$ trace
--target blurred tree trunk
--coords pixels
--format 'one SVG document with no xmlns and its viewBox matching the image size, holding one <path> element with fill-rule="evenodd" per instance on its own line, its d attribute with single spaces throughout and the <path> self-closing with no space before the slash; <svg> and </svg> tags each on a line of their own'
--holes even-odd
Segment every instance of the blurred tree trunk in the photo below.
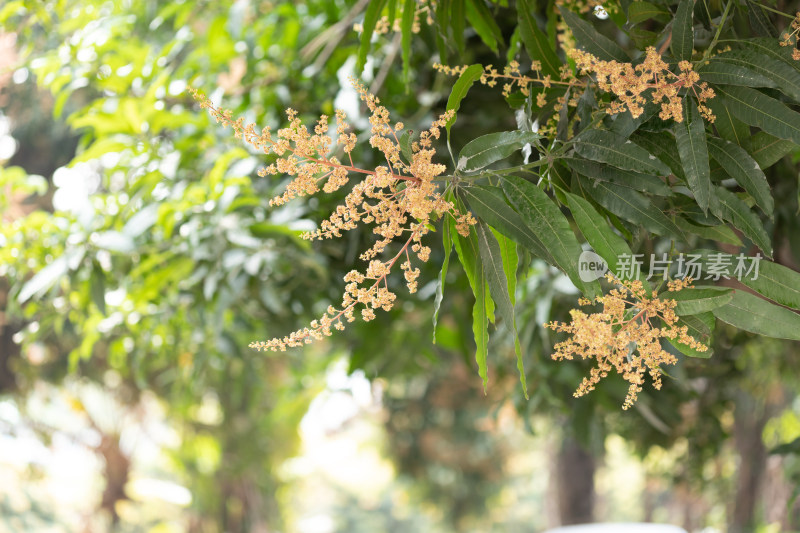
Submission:
<svg viewBox="0 0 800 533">
<path fill-rule="evenodd" d="M 561 525 L 568 525 L 593 522 L 594 517 L 594 503 L 595 499 L 594 482 L 594 477 L 596 465 L 593 455 L 574 438 L 570 436 L 564 436 L 557 458 L 557 480 L 558 508 Z"/>
<path fill-rule="evenodd" d="M 762 439 L 762 435 L 764 427 L 769 418 L 766 407 L 759 405 L 749 394 L 742 392 L 736 400 L 734 427 L 734 436 L 736 449 L 739 456 L 739 462 L 735 493 L 734 506 L 731 512 L 729 528 L 729 533 L 743 533 L 755 530 L 755 521 L 756 509 L 761 493 L 761 486 L 767 464 L 767 452 Z"/>
</svg>

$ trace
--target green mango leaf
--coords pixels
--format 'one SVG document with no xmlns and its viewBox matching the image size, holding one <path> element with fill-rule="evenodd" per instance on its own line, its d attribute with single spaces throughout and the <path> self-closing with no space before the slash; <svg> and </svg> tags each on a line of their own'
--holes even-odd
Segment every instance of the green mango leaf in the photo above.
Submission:
<svg viewBox="0 0 800 533">
<path fill-rule="evenodd" d="M 800 315 L 747 292 L 738 289 L 734 294 L 732 300 L 727 304 L 714 310 L 713 313 L 718 319 L 742 330 L 769 337 L 794 340 L 800 340 Z"/>
<path fill-rule="evenodd" d="M 538 133 L 521 131 L 516 131 L 492 133 L 474 139 L 462 148 L 457 160 L 457 170 L 465 172 L 473 172 L 486 167 L 497 161 L 507 158 L 515 152 L 521 150 L 524 145 L 531 143 L 541 138 Z"/>
<path fill-rule="evenodd" d="M 800 68 L 797 61 L 792 58 L 792 48 L 780 46 L 779 40 L 767 37 L 761 37 L 752 39 L 745 39 L 737 41 L 737 45 L 745 49 L 752 50 L 770 58 L 783 62 L 784 66 L 799 72 Z"/>
<path fill-rule="evenodd" d="M 612 166 L 583 159 L 575 158 L 563 158 L 568 166 L 579 173 L 590 178 L 608 182 L 618 186 L 661 196 L 672 196 L 672 190 L 660 179 L 654 176 L 617 168 Z"/>
<path fill-rule="evenodd" d="M 413 158 L 410 135 L 408 129 L 401 134 L 399 139 L 399 143 L 402 155 L 406 158 L 406 161 L 410 162 Z"/>
<path fill-rule="evenodd" d="M 517 245 L 512 239 L 508 238 L 494 228 L 491 228 L 493 234 L 497 240 L 500 248 L 509 294 L 512 305 L 515 305 L 516 299 L 517 275 L 517 270 L 519 263 L 519 255 L 517 249 Z"/>
<path fill-rule="evenodd" d="M 769 184 L 766 177 L 756 161 L 741 147 L 728 141 L 710 137 L 708 137 L 708 150 L 711 156 L 721 165 L 725 172 L 747 191 L 766 214 L 772 215 L 774 204 Z"/>
<path fill-rule="evenodd" d="M 649 174 L 666 175 L 670 173 L 670 169 L 662 162 L 643 148 L 632 141 L 609 131 L 592 129 L 586 130 L 574 138 L 575 149 L 577 153 L 587 159 L 604 163 L 623 169 Z"/>
<path fill-rule="evenodd" d="M 455 230 L 455 225 L 451 225 L 452 239 L 461 263 L 467 275 L 475 297 L 475 302 L 473 306 L 473 322 L 472 326 L 474 339 L 476 344 L 476 353 L 475 358 L 478 365 L 478 369 L 485 391 L 488 381 L 488 371 L 487 366 L 489 333 L 488 332 L 489 314 L 487 310 L 490 304 L 491 297 L 487 295 L 486 280 L 482 262 L 480 259 L 476 232 L 472 230 L 469 237 L 463 237 Z"/>
<path fill-rule="evenodd" d="M 406 86 L 406 91 L 408 91 L 410 84 L 411 48 L 411 44 L 413 33 L 413 24 L 416 5 L 415 0 L 404 0 L 403 12 L 401 22 L 401 41 L 403 72 L 403 80 Z"/>
<path fill-rule="evenodd" d="M 674 310 L 676 314 L 682 317 L 684 315 L 694 315 L 706 312 L 711 311 L 731 301 L 733 297 L 733 290 L 729 288 L 709 286 L 700 286 L 698 287 L 688 288 L 678 291 L 665 293 L 664 297 L 675 300 L 677 304 Z"/>
<path fill-rule="evenodd" d="M 706 264 L 712 261 L 711 256 L 715 257 L 725 265 L 730 265 L 730 276 L 735 278 L 745 285 L 767 298 L 785 306 L 800 310 L 800 273 L 782 265 L 766 260 L 748 257 L 740 257 L 713 250 L 698 250 Z"/>
<path fill-rule="evenodd" d="M 357 73 L 361 73 L 366 63 L 367 56 L 371 46 L 371 39 L 377 23 L 380 18 L 383 9 L 386 4 L 387 0 L 375 0 L 368 3 L 362 27 L 363 27 L 359 45 L 357 65 L 356 69 Z"/>
<path fill-rule="evenodd" d="M 705 345 L 709 345 L 711 340 L 711 334 L 716 319 L 711 312 L 706 312 L 695 315 L 687 315 L 680 318 L 675 325 L 679 327 L 686 326 L 688 334 Z M 667 339 L 669 343 L 685 355 L 689 357 L 700 358 L 706 359 L 711 357 L 714 350 L 709 347 L 706 351 L 701 351 L 679 342 L 675 340 Z"/>
<path fill-rule="evenodd" d="M 540 61 L 543 75 L 549 75 L 554 79 L 558 79 L 559 74 L 559 70 L 562 64 L 547 37 L 538 27 L 532 14 L 534 10 L 530 0 L 518 0 L 516 3 L 517 8 L 518 24 L 521 38 L 529 55 L 532 59 Z"/>
<path fill-rule="evenodd" d="M 463 56 L 465 51 L 465 40 L 464 36 L 465 28 L 465 21 L 466 17 L 465 12 L 465 0 L 452 0 L 450 7 L 450 26 L 452 30 L 453 40 L 460 55 Z"/>
<path fill-rule="evenodd" d="M 705 213 L 709 207 L 711 182 L 704 122 L 693 99 L 686 97 L 683 102 L 684 120 L 673 127 L 679 155 L 689 188 L 694 195 L 695 201 Z"/>
<path fill-rule="evenodd" d="M 671 14 L 666 8 L 652 4 L 648 2 L 639 0 L 631 3 L 628 7 L 628 23 L 635 24 L 652 19 L 662 22 L 667 22 L 671 18 Z"/>
<path fill-rule="evenodd" d="M 790 141 L 779 138 L 762 131 L 761 131 L 747 138 L 743 146 L 762 169 L 768 168 L 797 148 L 796 144 Z"/>
<path fill-rule="evenodd" d="M 502 187 L 512 205 L 516 208 L 525 223 L 545 245 L 556 262 L 556 266 L 566 273 L 575 286 L 590 299 L 600 295 L 600 285 L 595 281 L 587 283 L 580 279 L 578 268 L 579 258 L 582 250 L 566 218 L 554 202 L 536 185 L 518 177 L 506 176 L 502 182 Z"/>
<path fill-rule="evenodd" d="M 90 279 L 90 291 L 92 300 L 99 311 L 102 315 L 106 315 L 105 289 L 106 285 L 106 277 L 104 272 L 97 261 L 92 261 L 92 271 Z"/>
<path fill-rule="evenodd" d="M 769 257 L 772 257 L 772 249 L 771 240 L 758 216 L 750 210 L 747 204 L 735 194 L 721 187 L 713 186 L 712 195 L 711 209 L 716 215 L 732 224 L 741 231 Z"/>
<path fill-rule="evenodd" d="M 633 255 L 630 248 L 625 240 L 614 232 L 603 217 L 586 199 L 570 193 L 566 193 L 567 200 L 574 219 L 584 237 L 595 252 L 606 261 L 610 270 L 615 273 L 620 273 L 620 258 L 624 256 L 630 257 Z M 648 293 L 652 290 L 644 274 L 640 273 L 639 279 Z"/>
<path fill-rule="evenodd" d="M 452 109 L 456 112 L 460 109 L 460 105 L 475 81 L 479 80 L 483 73 L 483 66 L 479 64 L 475 64 L 468 67 L 459 77 L 452 88 L 451 93 L 448 99 L 446 110 L 448 111 Z M 445 126 L 447 134 L 447 139 L 449 144 L 450 133 L 450 129 L 458 117 L 454 114 L 452 118 L 448 120 Z"/>
<path fill-rule="evenodd" d="M 643 195 L 630 189 L 623 190 L 605 182 L 581 178 L 589 194 L 602 206 L 623 219 L 633 223 L 659 235 L 670 236 L 682 241 L 686 239 L 680 230 L 661 210 L 656 207 Z"/>
<path fill-rule="evenodd" d="M 617 61 L 623 63 L 629 62 L 630 59 L 624 50 L 617 44 L 613 41 L 597 32 L 593 26 L 576 14 L 559 5 L 559 11 L 567 25 L 571 29 L 576 40 L 580 48 L 590 53 L 599 59 L 607 61 Z"/>
<path fill-rule="evenodd" d="M 777 87 L 780 91 L 796 100 L 800 100 L 800 72 L 788 67 L 781 59 L 770 57 L 761 51 L 751 48 L 745 48 L 721 53 L 714 57 L 715 61 L 744 67 L 773 82 L 773 86 Z M 768 85 L 753 84 L 752 87 Z M 748 85 L 741 83 L 735 83 L 735 85 Z"/>
<path fill-rule="evenodd" d="M 722 56 L 716 56 L 698 66 L 696 70 L 700 75 L 700 80 L 714 84 L 737 85 L 749 87 L 775 87 L 776 83 L 767 77 L 755 71 L 748 68 L 746 64 L 735 61 L 726 61 L 719 59 Z M 713 102 L 714 98 L 708 101 Z"/>
<path fill-rule="evenodd" d="M 524 246 L 535 256 L 555 265 L 555 261 L 550 254 L 547 248 L 535 233 L 527 226 L 522 218 L 506 201 L 502 189 L 490 186 L 471 186 L 462 190 L 472 211 L 480 218 L 509 238 Z"/>
<path fill-rule="evenodd" d="M 495 21 L 494 17 L 487 7 L 483 0 L 466 0 L 466 8 L 467 18 L 475 31 L 484 43 L 496 54 L 498 53 L 498 43 L 503 44 L 502 32 Z"/>
<path fill-rule="evenodd" d="M 673 174 L 683 180 L 685 180 L 685 176 L 682 166 L 675 139 L 673 135 L 667 131 L 655 132 L 649 132 L 640 130 L 631 135 L 631 139 L 650 153 L 654 155 L 662 162 L 666 164 Z"/>
<path fill-rule="evenodd" d="M 726 86 L 717 88 L 717 98 L 722 98 L 725 104 L 737 118 L 750 125 L 759 127 L 766 132 L 780 138 L 790 140 L 796 144 L 800 144 L 800 114 L 794 111 L 777 100 L 766 95 L 756 90 L 744 87 Z"/>
<path fill-rule="evenodd" d="M 436 333 L 438 321 L 438 315 L 443 297 L 443 293 L 449 264 L 450 254 L 453 246 L 452 241 L 452 232 L 455 231 L 454 224 L 452 217 L 447 217 L 443 223 L 443 245 L 444 257 L 439 277 L 437 283 L 434 303 L 433 318 L 433 343 L 436 344 Z"/>
<path fill-rule="evenodd" d="M 719 98 L 713 98 L 706 102 L 715 116 L 714 126 L 721 137 L 738 145 L 745 146 L 750 136 L 750 127 L 746 124 L 734 116 Z"/>
<path fill-rule="evenodd" d="M 708 226 L 695 224 L 681 217 L 675 217 L 675 224 L 684 232 L 694 234 L 706 239 L 721 243 L 731 244 L 735 246 L 742 246 L 743 244 L 739 238 L 733 230 L 727 226 L 723 225 L 716 225 Z"/>
<path fill-rule="evenodd" d="M 777 39 L 779 35 L 778 31 L 769 19 L 769 16 L 767 12 L 758 2 L 748 1 L 747 8 L 748 16 L 751 28 L 756 34 Z"/>
<path fill-rule="evenodd" d="M 490 293 L 497 306 L 497 311 L 500 316 L 508 325 L 513 334 L 518 367 L 521 382 L 525 396 L 528 397 L 524 366 L 517 330 L 514 307 L 508 291 L 508 285 L 500 247 L 489 227 L 481 220 L 475 227 L 481 260 L 488 282 Z"/>
<path fill-rule="evenodd" d="M 690 61 L 694 44 L 693 18 L 694 12 L 694 0 L 680 0 L 674 21 L 672 27 L 672 40 L 670 45 L 673 56 L 677 59 Z"/>
</svg>

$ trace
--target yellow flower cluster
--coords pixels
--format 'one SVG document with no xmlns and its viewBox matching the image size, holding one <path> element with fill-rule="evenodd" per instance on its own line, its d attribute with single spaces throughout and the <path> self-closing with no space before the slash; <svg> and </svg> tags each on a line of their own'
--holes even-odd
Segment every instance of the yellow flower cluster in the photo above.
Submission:
<svg viewBox="0 0 800 533">
<path fill-rule="evenodd" d="M 571 335 L 568 339 L 555 345 L 553 360 L 594 359 L 597 364 L 584 379 L 573 395 L 580 397 L 595 389 L 596 384 L 614 370 L 631 384 L 622 409 L 627 409 L 633 405 L 645 381 L 645 374 L 649 374 L 656 389 L 661 389 L 660 364 L 676 364 L 676 358 L 661 348 L 660 339 L 665 338 L 675 340 L 699 351 L 706 351 L 707 347 L 689 335 L 687 326 L 677 326 L 678 317 L 674 311 L 676 300 L 667 298 L 648 297 L 640 281 L 620 281 L 609 274 L 607 280 L 618 283 L 618 288 L 612 289 L 607 295 L 595 299 L 595 303 L 602 304 L 603 311 L 588 314 L 576 309 L 570 310 L 571 323 L 550 322 L 544 325 L 548 328 Z M 668 282 L 669 291 L 678 291 L 691 285 L 691 278 Z M 590 300 L 583 298 L 578 302 L 582 305 L 592 305 Z M 658 327 L 659 320 L 664 322 L 665 327 Z"/>
<path fill-rule="evenodd" d="M 373 232 L 381 237 L 360 257 L 369 262 L 365 272 L 352 271 L 345 276 L 346 287 L 340 308 L 330 306 L 325 314 L 307 327 L 280 338 L 251 343 L 252 348 L 275 351 L 303 345 L 330 335 L 333 329 L 344 329 L 344 321 L 352 322 L 359 307 L 362 318 L 367 321 L 374 319 L 374 309 L 390 310 L 397 296 L 388 289 L 387 277 L 399 259 L 408 289 L 415 293 L 420 270 L 411 266 L 411 252 L 423 263 L 429 259 L 431 250 L 420 241 L 430 231 L 431 223 L 446 213 L 453 217 L 460 234 L 467 236 L 476 219 L 469 213 L 461 213 L 438 192 L 434 178 L 446 171 L 444 165 L 434 163 L 433 141 L 440 137 L 440 130 L 453 115 L 452 111 L 442 114 L 411 146 L 411 161 L 403 161 L 397 132 L 404 129 L 403 123 L 390 124 L 389 111 L 359 82 L 352 80 L 362 100 L 371 112 L 370 145 L 382 152 L 387 164 L 371 170 L 355 167 L 352 156 L 357 139 L 349 130 L 344 112 L 336 111 L 336 143 L 328 134 L 328 116 L 322 115 L 311 133 L 292 110 L 287 110 L 288 126 L 273 133 L 268 127 L 258 132 L 253 124 L 244 126 L 243 118 L 233 119 L 230 111 L 217 108 L 204 96 L 192 89 L 194 96 L 218 122 L 233 128 L 235 135 L 264 153 L 277 155 L 276 162 L 259 172 L 261 176 L 282 174 L 294 177 L 283 194 L 272 199 L 269 205 L 280 205 L 294 198 L 315 194 L 319 191 L 332 192 L 346 185 L 354 173 L 362 178 L 354 185 L 344 200 L 318 230 L 302 235 L 306 239 L 321 239 L 337 237 L 361 223 L 374 225 Z M 403 243 L 398 252 L 385 262 L 375 258 L 399 237 Z M 349 161 L 343 162 L 333 155 L 339 149 Z"/>
<path fill-rule="evenodd" d="M 794 45 L 792 52 L 792 59 L 800 61 L 800 49 L 797 48 L 798 37 L 800 37 L 800 12 L 799 10 L 790 25 L 792 31 L 784 34 L 779 42 L 782 47 Z"/>
<path fill-rule="evenodd" d="M 479 81 L 483 84 L 492 87 L 496 86 L 499 80 L 503 82 L 503 96 L 509 96 L 516 85 L 523 95 L 528 96 L 530 92 L 530 84 L 539 84 L 544 90 L 555 85 L 573 85 L 584 86 L 585 84 L 578 82 L 571 73 L 568 65 L 563 65 L 560 70 L 560 80 L 553 80 L 551 75 L 541 75 L 541 62 L 533 61 L 531 65 L 531 72 L 527 74 L 521 74 L 520 65 L 517 61 L 511 61 L 501 73 L 491 65 L 486 65 Z M 432 68 L 447 75 L 460 76 L 468 66 L 452 67 L 435 63 Z M 544 91 L 537 96 L 537 101 L 540 108 L 545 104 L 541 101 L 545 96 Z"/>
<path fill-rule="evenodd" d="M 628 110 L 635 119 L 643 113 L 643 106 L 648 100 L 661 106 L 660 117 L 664 120 L 673 119 L 677 122 L 683 122 L 682 98 L 679 94 L 680 89 L 690 89 L 698 100 L 698 110 L 710 123 L 716 118 L 704 102 L 714 97 L 714 91 L 704 82 L 699 82 L 699 74 L 693 70 L 692 64 L 688 61 L 680 61 L 678 74 L 669 71 L 669 66 L 661 57 L 654 47 L 647 47 L 644 61 L 635 67 L 628 63 L 600 60 L 591 54 L 578 49 L 569 50 L 568 54 L 575 62 L 577 67 L 582 74 L 594 74 L 599 88 L 604 91 L 612 93 L 618 97 L 617 101 L 612 102 L 607 112 L 611 115 Z"/>
</svg>

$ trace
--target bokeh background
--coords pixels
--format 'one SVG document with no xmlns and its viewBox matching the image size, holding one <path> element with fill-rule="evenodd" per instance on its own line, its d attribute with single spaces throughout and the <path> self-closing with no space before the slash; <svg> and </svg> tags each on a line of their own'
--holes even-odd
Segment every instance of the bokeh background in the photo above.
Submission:
<svg viewBox="0 0 800 533">
<path fill-rule="evenodd" d="M 536 260 L 523 270 L 516 302 L 532 398 L 523 398 L 507 333 L 493 335 L 489 391 L 484 394 L 474 365 L 468 283 L 459 267 L 451 264 L 435 339 L 431 319 L 442 245 L 432 236 L 433 257 L 422 273 L 420 290 L 368 324 L 356 324 L 322 344 L 275 354 L 250 351 L 247 343 L 292 332 L 340 299 L 343 277 L 373 237 L 368 231 L 352 231 L 341 239 L 310 244 L 298 236 L 325 218 L 342 195 L 314 198 L 269 210 L 266 202 L 286 183 L 257 177 L 257 169 L 270 162 L 212 121 L 192 100 L 186 87 L 197 88 L 248 121 L 279 128 L 285 108 L 294 107 L 307 122 L 343 108 L 360 133 L 368 120 L 347 78 L 358 75 L 406 127 L 419 131 L 444 109 L 453 79 L 434 72 L 432 63 L 502 65 L 519 54 L 515 13 L 504 0 L 487 3 L 508 45 L 496 55 L 468 28 L 462 54 L 428 20 L 429 2 L 415 3 L 421 26 L 413 41 L 409 84 L 402 79 L 400 35 L 390 30 L 375 38 L 364 72 L 355 72 L 363 1 L 4 0 L 0 10 L 0 532 L 403 532 L 535 532 L 563 524 L 597 521 L 652 521 L 676 524 L 695 532 L 779 532 L 800 528 L 800 391 L 798 346 L 718 327 L 713 359 L 681 361 L 662 391 L 647 390 L 629 413 L 620 410 L 627 386 L 611 379 L 586 398 L 571 397 L 586 367 L 549 360 L 554 339 L 540 325 L 574 307 L 577 292 L 565 277 Z M 515 115 L 498 91 L 477 85 L 465 100 L 452 136 L 455 149 L 482 133 L 516 128 Z M 800 246 L 788 241 L 779 250 L 784 264 L 797 265 Z M 776 164 L 777 172 L 797 176 L 797 153 Z M 380 163 L 366 144 L 356 152 L 360 166 Z"/>
</svg>

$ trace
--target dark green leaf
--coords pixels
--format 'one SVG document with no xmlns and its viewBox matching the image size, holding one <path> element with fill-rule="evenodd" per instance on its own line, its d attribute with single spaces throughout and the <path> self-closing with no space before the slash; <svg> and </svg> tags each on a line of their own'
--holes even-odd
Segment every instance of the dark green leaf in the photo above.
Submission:
<svg viewBox="0 0 800 533">
<path fill-rule="evenodd" d="M 774 204 L 769 184 L 762 170 L 752 157 L 741 147 L 728 141 L 710 137 L 708 137 L 708 147 L 710 155 L 719 163 L 729 176 L 733 178 L 751 195 L 766 214 L 772 215 Z"/>
<path fill-rule="evenodd" d="M 584 176 L 612 183 L 616 185 L 647 193 L 663 196 L 672 196 L 672 190 L 660 179 L 654 176 L 621 169 L 605 164 L 578 158 L 563 158 L 568 166 Z"/>
<path fill-rule="evenodd" d="M 566 218 L 552 200 L 541 190 L 535 185 L 519 177 L 507 176 L 502 180 L 502 187 L 511 203 L 520 214 L 526 224 L 546 246 L 558 266 L 586 296 L 592 298 L 600 294 L 598 282 L 585 283 L 580 278 L 578 270 L 579 257 L 582 250 Z"/>
<path fill-rule="evenodd" d="M 766 10 L 756 2 L 750 1 L 748 3 L 748 15 L 751 27 L 756 34 L 777 39 L 779 35 L 777 30 L 770 20 Z"/>
<path fill-rule="evenodd" d="M 773 84 L 785 94 L 800 101 L 800 71 L 789 68 L 781 59 L 768 56 L 760 51 L 750 48 L 728 51 L 715 56 L 715 61 L 741 66 L 773 82 Z M 749 86 L 755 87 L 769 86 L 758 83 Z M 740 82 L 734 85 L 748 85 Z"/>
<path fill-rule="evenodd" d="M 574 139 L 576 153 L 588 159 L 605 163 L 623 169 L 658 175 L 668 175 L 670 171 L 668 167 L 645 149 L 631 141 L 609 131 L 592 129 L 584 131 Z"/>
<path fill-rule="evenodd" d="M 741 146 L 745 146 L 750 135 L 750 127 L 739 119 L 733 116 L 730 110 L 722 103 L 720 99 L 713 98 L 707 102 L 715 117 L 714 125 L 721 137 L 737 144 Z"/>
<path fill-rule="evenodd" d="M 762 131 L 760 131 L 746 139 L 746 142 L 742 145 L 763 170 L 768 168 L 798 147 L 794 143 L 774 136 Z"/>
<path fill-rule="evenodd" d="M 462 148 L 457 160 L 457 169 L 466 172 L 472 172 L 486 167 L 497 161 L 501 160 L 520 150 L 525 145 L 533 142 L 542 137 L 537 133 L 520 131 L 516 131 L 492 133 L 474 139 Z"/>
<path fill-rule="evenodd" d="M 446 217 L 443 226 L 443 245 L 444 257 L 440 274 L 437 284 L 434 302 L 433 321 L 433 343 L 436 344 L 436 332 L 439 312 L 443 298 L 443 294 L 449 263 L 450 255 L 452 248 L 451 232 L 456 230 L 450 227 L 454 225 L 452 217 Z"/>
<path fill-rule="evenodd" d="M 722 56 L 717 56 L 706 61 L 697 67 L 696 70 L 700 75 L 700 79 L 709 83 L 715 84 L 738 85 L 750 87 L 775 87 L 776 83 L 767 77 L 755 71 L 748 68 L 746 64 L 734 61 L 725 61 L 718 59 Z M 708 102 L 714 102 L 713 98 Z"/>
<path fill-rule="evenodd" d="M 611 40 L 597 32 L 594 27 L 579 16 L 573 13 L 564 7 L 559 6 L 559 11 L 572 32 L 580 48 L 594 55 L 599 59 L 606 61 L 615 61 L 626 63 L 630 61 L 629 57 L 621 47 Z"/>
<path fill-rule="evenodd" d="M 518 0 L 517 4 L 518 26 L 520 30 L 520 35 L 527 51 L 530 57 L 541 62 L 542 70 L 542 74 L 546 75 L 550 75 L 553 79 L 557 79 L 561 62 L 549 42 L 546 35 L 539 29 L 533 16 L 533 7 L 530 0 Z"/>
<path fill-rule="evenodd" d="M 369 2 L 366 10 L 364 20 L 362 26 L 363 27 L 359 46 L 357 66 L 357 73 L 361 73 L 366 63 L 367 56 L 369 52 L 372 35 L 387 0 L 374 0 Z"/>
<path fill-rule="evenodd" d="M 416 8 L 416 4 L 415 0 L 405 0 L 404 3 L 401 25 L 401 40 L 403 71 L 403 79 L 408 91 L 410 80 L 411 50 L 411 45 L 413 30 L 414 13 Z"/>
<path fill-rule="evenodd" d="M 599 204 L 620 217 L 659 235 L 674 237 L 682 241 L 684 237 L 679 228 L 644 196 L 637 192 L 630 190 L 622 190 L 605 182 L 593 180 L 586 183 L 587 191 Z M 588 179 L 582 177 L 582 181 Z"/>
<path fill-rule="evenodd" d="M 742 242 L 731 228 L 724 225 L 716 225 L 710 226 L 694 224 L 681 217 L 675 217 L 675 224 L 684 232 L 691 233 L 706 239 L 721 243 L 731 244 L 735 246 L 742 246 Z"/>
<path fill-rule="evenodd" d="M 662 6 L 657 6 L 645 1 L 634 1 L 629 6 L 627 11 L 628 15 L 628 21 L 632 24 L 636 24 L 650 19 L 654 19 L 663 22 L 667 22 L 671 17 L 670 12 Z"/>
<path fill-rule="evenodd" d="M 742 290 L 736 290 L 730 303 L 713 311 L 714 315 L 722 321 L 745 331 L 770 337 L 795 340 L 800 340 L 800 315 Z"/>
<path fill-rule="evenodd" d="M 460 109 L 460 105 L 475 81 L 479 80 L 483 72 L 483 67 L 479 64 L 474 64 L 465 69 L 453 86 L 447 104 L 446 110 L 453 110 L 456 112 Z M 447 134 L 447 138 L 449 143 L 450 129 L 458 117 L 454 114 L 452 118 L 447 122 L 445 127 Z"/>
<path fill-rule="evenodd" d="M 104 272 L 100 266 L 96 261 L 93 261 L 91 278 L 90 279 L 90 290 L 92 300 L 102 315 L 106 315 L 105 288 L 106 284 L 105 283 L 106 277 Z"/>
<path fill-rule="evenodd" d="M 668 132 L 664 131 L 660 132 L 648 132 L 639 130 L 632 135 L 631 139 L 650 153 L 656 156 L 661 162 L 665 163 L 674 175 L 685 180 L 685 176 L 683 170 L 674 136 Z"/>
<path fill-rule="evenodd" d="M 788 107 L 777 100 L 753 89 L 742 87 L 726 86 L 717 88 L 717 98 L 723 98 L 726 105 L 736 117 L 748 124 L 759 127 L 766 132 L 783 139 L 791 140 L 796 144 L 800 144 L 800 113 L 793 111 Z"/>
<path fill-rule="evenodd" d="M 688 288 L 678 291 L 667 293 L 667 298 L 675 300 L 677 304 L 674 310 L 676 314 L 680 316 L 687 315 L 694 315 L 710 311 L 728 303 L 733 299 L 733 291 L 729 288 L 709 286 L 701 287 Z"/>
<path fill-rule="evenodd" d="M 508 237 L 525 247 L 535 256 L 553 264 L 554 262 L 547 248 L 537 236 L 524 222 L 521 216 L 508 205 L 500 188 L 487 186 L 472 186 L 463 190 L 470 207 L 476 215 Z"/>
<path fill-rule="evenodd" d="M 513 334 L 518 367 L 524 393 L 527 399 L 527 387 L 521 350 L 518 338 L 514 308 L 508 290 L 508 286 L 500 247 L 489 227 L 484 222 L 479 221 L 475 228 L 477 236 L 480 256 L 488 283 L 491 295 L 497 306 L 497 312 L 506 323 Z"/>
<path fill-rule="evenodd" d="M 631 257 L 632 253 L 630 248 L 623 238 L 616 234 L 609 226 L 604 217 L 597 212 L 588 201 L 581 197 L 568 193 L 567 197 L 570 210 L 577 225 L 589 244 L 596 253 L 605 260 L 612 272 L 620 273 L 620 257 Z M 643 273 L 638 277 L 648 292 L 652 290 Z"/>
<path fill-rule="evenodd" d="M 692 52 L 694 45 L 693 16 L 694 12 L 694 0 L 680 0 L 674 21 L 672 27 L 672 33 L 671 50 L 674 57 L 679 60 L 691 60 Z"/>
<path fill-rule="evenodd" d="M 784 306 L 800 309 L 800 273 L 776 263 L 758 258 L 747 257 L 743 255 L 737 256 L 711 250 L 699 250 L 705 263 L 713 262 L 714 258 L 726 265 L 730 265 L 729 275 L 764 296 Z"/>
<path fill-rule="evenodd" d="M 730 222 L 763 251 L 768 257 L 772 256 L 771 240 L 759 218 L 737 195 L 721 187 L 713 186 L 711 210 L 722 219 Z"/>
<path fill-rule="evenodd" d="M 483 42 L 496 54 L 498 53 L 498 43 L 503 44 L 503 39 L 501 30 L 497 25 L 492 14 L 486 6 L 483 0 L 466 0 L 466 8 L 467 18 Z"/>
<path fill-rule="evenodd" d="M 699 113 L 693 99 L 686 97 L 684 101 L 683 111 L 684 115 L 684 121 L 675 124 L 674 131 L 679 155 L 684 171 L 688 185 L 694 196 L 697 203 L 704 212 L 708 210 L 711 184 L 704 120 Z"/>
<path fill-rule="evenodd" d="M 465 49 L 464 33 L 465 29 L 465 0 L 452 0 L 450 7 L 450 23 L 456 47 L 460 55 L 463 56 Z"/>
</svg>

